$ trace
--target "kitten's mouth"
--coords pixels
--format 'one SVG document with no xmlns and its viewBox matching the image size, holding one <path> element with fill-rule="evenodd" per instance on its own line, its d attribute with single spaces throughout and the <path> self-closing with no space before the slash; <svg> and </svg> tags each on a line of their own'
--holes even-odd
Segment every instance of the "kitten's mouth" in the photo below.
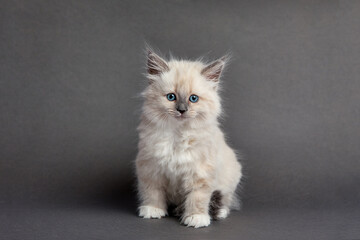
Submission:
<svg viewBox="0 0 360 240">
<path fill-rule="evenodd" d="M 178 114 L 180 115 L 176 115 L 175 118 L 180 119 L 184 119 L 189 118 L 183 114 Z"/>
<path fill-rule="evenodd" d="M 180 121 L 188 119 L 193 118 L 192 116 L 187 113 L 188 112 L 181 113 L 177 111 L 167 111 L 169 112 L 167 113 L 176 119 Z"/>
<path fill-rule="evenodd" d="M 190 118 L 187 114 L 183 114 L 179 113 L 180 114 L 175 115 L 175 118 L 181 120 L 187 119 Z"/>
</svg>

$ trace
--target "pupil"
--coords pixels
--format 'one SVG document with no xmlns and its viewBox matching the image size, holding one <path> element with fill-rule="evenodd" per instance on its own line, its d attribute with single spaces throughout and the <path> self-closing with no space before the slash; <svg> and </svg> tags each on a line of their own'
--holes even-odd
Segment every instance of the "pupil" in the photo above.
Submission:
<svg viewBox="0 0 360 240">
<path fill-rule="evenodd" d="M 168 94 L 167 96 L 168 100 L 172 101 L 175 100 L 175 95 L 173 94 Z"/>
</svg>

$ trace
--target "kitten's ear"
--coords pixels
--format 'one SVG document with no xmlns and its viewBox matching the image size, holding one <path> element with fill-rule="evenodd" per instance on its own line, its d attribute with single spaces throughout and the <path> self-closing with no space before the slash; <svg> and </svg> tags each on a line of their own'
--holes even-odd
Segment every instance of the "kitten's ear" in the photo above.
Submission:
<svg viewBox="0 0 360 240">
<path fill-rule="evenodd" d="M 147 53 L 147 71 L 149 75 L 160 75 L 161 73 L 169 71 L 169 67 L 165 60 L 163 59 L 155 53 L 154 52 L 152 49 L 148 48 L 146 49 Z"/>
<path fill-rule="evenodd" d="M 228 61 L 230 60 L 230 56 L 229 55 L 225 55 L 219 59 L 209 64 L 205 67 L 202 69 L 201 74 L 206 77 L 206 79 L 216 82 L 218 82 L 225 66 Z"/>
</svg>

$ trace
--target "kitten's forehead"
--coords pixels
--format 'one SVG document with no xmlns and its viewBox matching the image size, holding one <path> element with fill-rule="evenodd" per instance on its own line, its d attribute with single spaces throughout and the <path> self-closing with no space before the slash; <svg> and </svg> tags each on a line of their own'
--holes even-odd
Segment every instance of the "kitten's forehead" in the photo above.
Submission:
<svg viewBox="0 0 360 240">
<path fill-rule="evenodd" d="M 204 66 L 201 62 L 183 61 L 169 61 L 170 72 L 172 72 L 172 78 L 171 76 L 173 86 L 176 92 L 180 94 L 187 94 L 197 88 L 202 87 L 199 85 L 204 84 L 203 78 L 201 76 L 201 71 Z"/>
<path fill-rule="evenodd" d="M 202 62 L 196 61 L 178 60 L 172 60 L 168 62 L 170 69 L 176 69 L 183 73 L 191 71 L 201 72 L 201 71 L 205 66 Z"/>
</svg>

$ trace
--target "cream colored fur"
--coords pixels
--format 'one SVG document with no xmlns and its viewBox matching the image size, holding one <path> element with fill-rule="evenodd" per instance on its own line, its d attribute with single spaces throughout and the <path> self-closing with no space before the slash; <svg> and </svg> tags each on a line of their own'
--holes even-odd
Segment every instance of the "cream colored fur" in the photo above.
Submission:
<svg viewBox="0 0 360 240">
<path fill-rule="evenodd" d="M 181 219 L 182 224 L 196 228 L 210 225 L 209 204 L 212 193 L 216 190 L 220 191 L 222 196 L 222 206 L 218 213 L 217 219 L 226 218 L 231 208 L 238 205 L 235 190 L 241 178 L 241 167 L 233 150 L 227 145 L 223 133 L 219 127 L 218 118 L 221 113 L 221 105 L 218 90 L 219 79 L 227 58 L 222 58 L 208 65 L 198 61 L 171 60 L 165 61 L 149 49 L 148 54 L 148 74 L 149 84 L 143 93 L 145 100 L 139 128 L 139 150 L 136 160 L 136 170 L 138 182 L 138 191 L 141 203 L 139 209 L 139 216 L 146 218 L 160 218 L 166 216 L 168 204 L 181 205 L 184 209 Z M 176 102 L 181 99 L 188 102 L 188 109 L 183 115 L 176 110 Z M 190 94 L 196 94 L 200 99 L 195 103 L 188 101 Z M 169 92 L 176 94 L 177 101 L 169 101 L 166 96 Z"/>
</svg>

